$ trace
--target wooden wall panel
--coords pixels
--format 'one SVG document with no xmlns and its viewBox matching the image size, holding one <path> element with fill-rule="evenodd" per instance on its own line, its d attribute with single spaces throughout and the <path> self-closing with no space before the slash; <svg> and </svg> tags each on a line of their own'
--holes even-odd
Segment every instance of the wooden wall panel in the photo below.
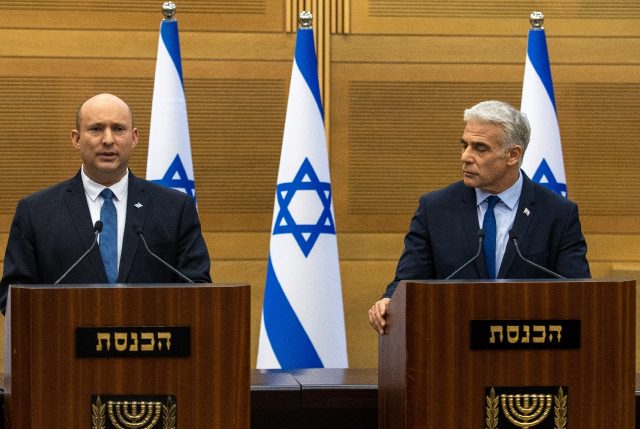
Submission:
<svg viewBox="0 0 640 429">
<path fill-rule="evenodd" d="M 481 36 L 490 35 L 521 35 L 528 26 L 529 14 L 535 10 L 545 13 L 545 25 L 552 35 L 606 36 L 638 36 L 639 32 L 637 21 L 640 16 L 640 7 L 637 2 L 596 0 L 559 0 L 530 2 L 510 1 L 499 1 L 477 2 L 461 0 L 448 1 L 434 0 L 368 0 L 359 2 L 353 2 L 350 14 L 351 20 L 351 33 L 356 34 L 386 34 L 443 35 L 447 36 L 472 34 Z"/>
<path fill-rule="evenodd" d="M 633 217 L 640 224 L 640 169 L 636 167 L 640 162 L 640 151 L 630 150 L 629 142 L 634 141 L 637 135 L 636 124 L 640 110 L 640 83 L 597 82 L 587 83 L 580 83 L 563 83 L 555 86 L 559 121 L 562 127 L 563 145 L 566 172 L 569 179 L 569 196 L 580 204 L 581 213 L 585 215 L 602 216 Z M 636 229 L 628 232 L 640 232 Z"/>
<path fill-rule="evenodd" d="M 162 13 L 162 0 L 119 0 L 98 2 L 89 0 L 8 0 L 3 2 L 3 12 L 13 18 L 3 22 L 2 26 L 12 28 L 48 28 L 93 30 L 98 29 L 141 30 L 158 29 Z M 281 32 L 284 27 L 283 0 L 177 0 L 177 16 L 181 28 L 188 28 L 192 31 L 244 31 Z"/>
<path fill-rule="evenodd" d="M 369 16 L 376 17 L 420 17 L 431 18 L 476 16 L 481 19 L 487 17 L 510 18 L 524 16 L 531 12 L 532 7 L 558 18 L 598 19 L 603 18 L 640 18 L 640 4 L 628 1 L 578 0 L 552 1 L 539 1 L 534 4 L 513 0 L 502 0 L 486 1 L 479 3 L 462 0 L 444 1 L 432 0 L 368 0 Z"/>
<path fill-rule="evenodd" d="M 67 0 L 23 0 L 17 1 L 5 0 L 4 4 L 5 10 L 56 10 L 67 11 L 88 10 L 96 12 L 124 11 L 135 12 L 146 12 L 158 7 L 159 2 L 155 0 L 125 0 L 105 2 Z M 267 0 L 209 0 L 205 2 L 190 0 L 181 0 L 179 9 L 187 13 L 216 13 L 239 14 L 263 14 L 266 8 Z"/>
<path fill-rule="evenodd" d="M 200 142 L 192 147 L 193 159 L 198 161 L 196 173 L 199 209 L 204 213 L 272 213 L 285 110 L 281 107 L 286 104 L 287 85 L 286 79 L 200 79 L 191 81 L 189 109 L 193 112 L 188 116 L 192 142 Z"/>
</svg>

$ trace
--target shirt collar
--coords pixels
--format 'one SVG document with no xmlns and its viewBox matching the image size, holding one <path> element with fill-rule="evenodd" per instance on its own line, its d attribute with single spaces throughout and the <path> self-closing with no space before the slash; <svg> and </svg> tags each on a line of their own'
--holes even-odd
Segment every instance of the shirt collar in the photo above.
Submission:
<svg viewBox="0 0 640 429">
<path fill-rule="evenodd" d="M 516 182 L 510 187 L 501 193 L 497 194 L 502 202 L 508 206 L 510 210 L 514 210 L 517 205 L 522 191 L 523 181 L 523 175 L 521 171 Z M 486 200 L 492 194 L 483 190 L 476 188 L 476 202 L 478 206 Z"/>
<path fill-rule="evenodd" d="M 84 166 L 81 167 L 81 176 L 85 193 L 94 203 L 102 191 L 107 187 L 94 181 L 87 176 L 84 171 Z M 129 175 L 128 172 L 120 180 L 109 187 L 115 195 L 117 201 L 123 201 L 126 195 L 128 187 L 128 179 Z"/>
</svg>

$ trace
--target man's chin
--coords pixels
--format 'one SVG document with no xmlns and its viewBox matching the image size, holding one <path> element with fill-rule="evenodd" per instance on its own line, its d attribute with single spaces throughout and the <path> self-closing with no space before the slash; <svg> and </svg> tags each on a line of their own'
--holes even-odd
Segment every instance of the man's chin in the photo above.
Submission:
<svg viewBox="0 0 640 429">
<path fill-rule="evenodd" d="M 96 168 L 100 171 L 104 173 L 108 173 L 120 170 L 122 168 L 121 167 L 120 163 L 114 160 L 112 161 L 104 161 L 97 163 Z"/>
<path fill-rule="evenodd" d="M 463 182 L 465 186 L 473 188 L 477 188 L 478 186 L 478 182 L 469 177 L 463 176 Z"/>
<path fill-rule="evenodd" d="M 121 165 L 113 164 L 103 164 L 98 166 L 98 171 L 103 175 L 111 177 L 122 177 L 126 173 L 127 169 L 122 167 Z"/>
</svg>

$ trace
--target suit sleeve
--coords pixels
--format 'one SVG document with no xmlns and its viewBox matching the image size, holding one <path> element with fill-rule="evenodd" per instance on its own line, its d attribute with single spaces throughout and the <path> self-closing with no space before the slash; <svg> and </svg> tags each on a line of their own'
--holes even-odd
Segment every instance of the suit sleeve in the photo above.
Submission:
<svg viewBox="0 0 640 429">
<path fill-rule="evenodd" d="M 8 289 L 11 284 L 35 284 L 40 283 L 40 279 L 35 248 L 33 233 L 31 226 L 28 208 L 25 200 L 21 200 L 18 204 L 14 218 L 11 227 L 5 253 L 3 277 L 0 281 L 0 310 L 5 313 L 8 296 Z"/>
<path fill-rule="evenodd" d="M 573 203 L 566 219 L 556 262 L 555 271 L 567 278 L 590 278 L 591 276 L 588 262 L 586 257 L 587 249 L 586 241 L 581 230 L 581 226 L 578 213 L 578 207 Z"/>
<path fill-rule="evenodd" d="M 211 283 L 210 268 L 210 259 L 205 241 L 203 237 L 197 211 L 194 203 L 191 198 L 185 198 L 180 224 L 179 239 L 177 246 L 177 269 L 179 270 L 196 283 Z"/>
<path fill-rule="evenodd" d="M 426 197 L 424 195 L 420 200 L 419 205 L 411 221 L 409 230 L 404 239 L 404 250 L 400 258 L 398 263 L 394 280 L 388 285 L 383 297 L 390 298 L 401 280 L 420 279 L 430 279 L 435 277 L 432 247 L 428 230 L 427 217 Z"/>
</svg>

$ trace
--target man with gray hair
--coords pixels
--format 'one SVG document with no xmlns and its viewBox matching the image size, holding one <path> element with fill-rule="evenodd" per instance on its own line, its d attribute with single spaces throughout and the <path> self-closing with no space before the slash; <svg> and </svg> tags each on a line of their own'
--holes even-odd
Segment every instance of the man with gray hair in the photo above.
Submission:
<svg viewBox="0 0 640 429">
<path fill-rule="evenodd" d="M 586 256 L 587 246 L 581 230 L 577 204 L 531 181 L 520 168 L 530 135 L 530 125 L 525 115 L 507 103 L 496 101 L 484 101 L 463 112 L 466 124 L 461 140 L 462 180 L 444 188 L 422 196 L 405 238 L 405 247 L 398 263 L 395 278 L 387 287 L 385 295 L 369 309 L 369 322 L 381 335 L 385 332 L 387 306 L 400 280 L 445 279 L 451 277 L 457 279 L 527 279 L 551 277 L 548 269 L 567 278 L 590 278 L 590 271 Z M 516 236 L 522 255 L 542 268 L 537 267 L 519 257 L 513 241 Z M 464 264 L 479 252 L 479 256 L 468 265 Z"/>
</svg>

